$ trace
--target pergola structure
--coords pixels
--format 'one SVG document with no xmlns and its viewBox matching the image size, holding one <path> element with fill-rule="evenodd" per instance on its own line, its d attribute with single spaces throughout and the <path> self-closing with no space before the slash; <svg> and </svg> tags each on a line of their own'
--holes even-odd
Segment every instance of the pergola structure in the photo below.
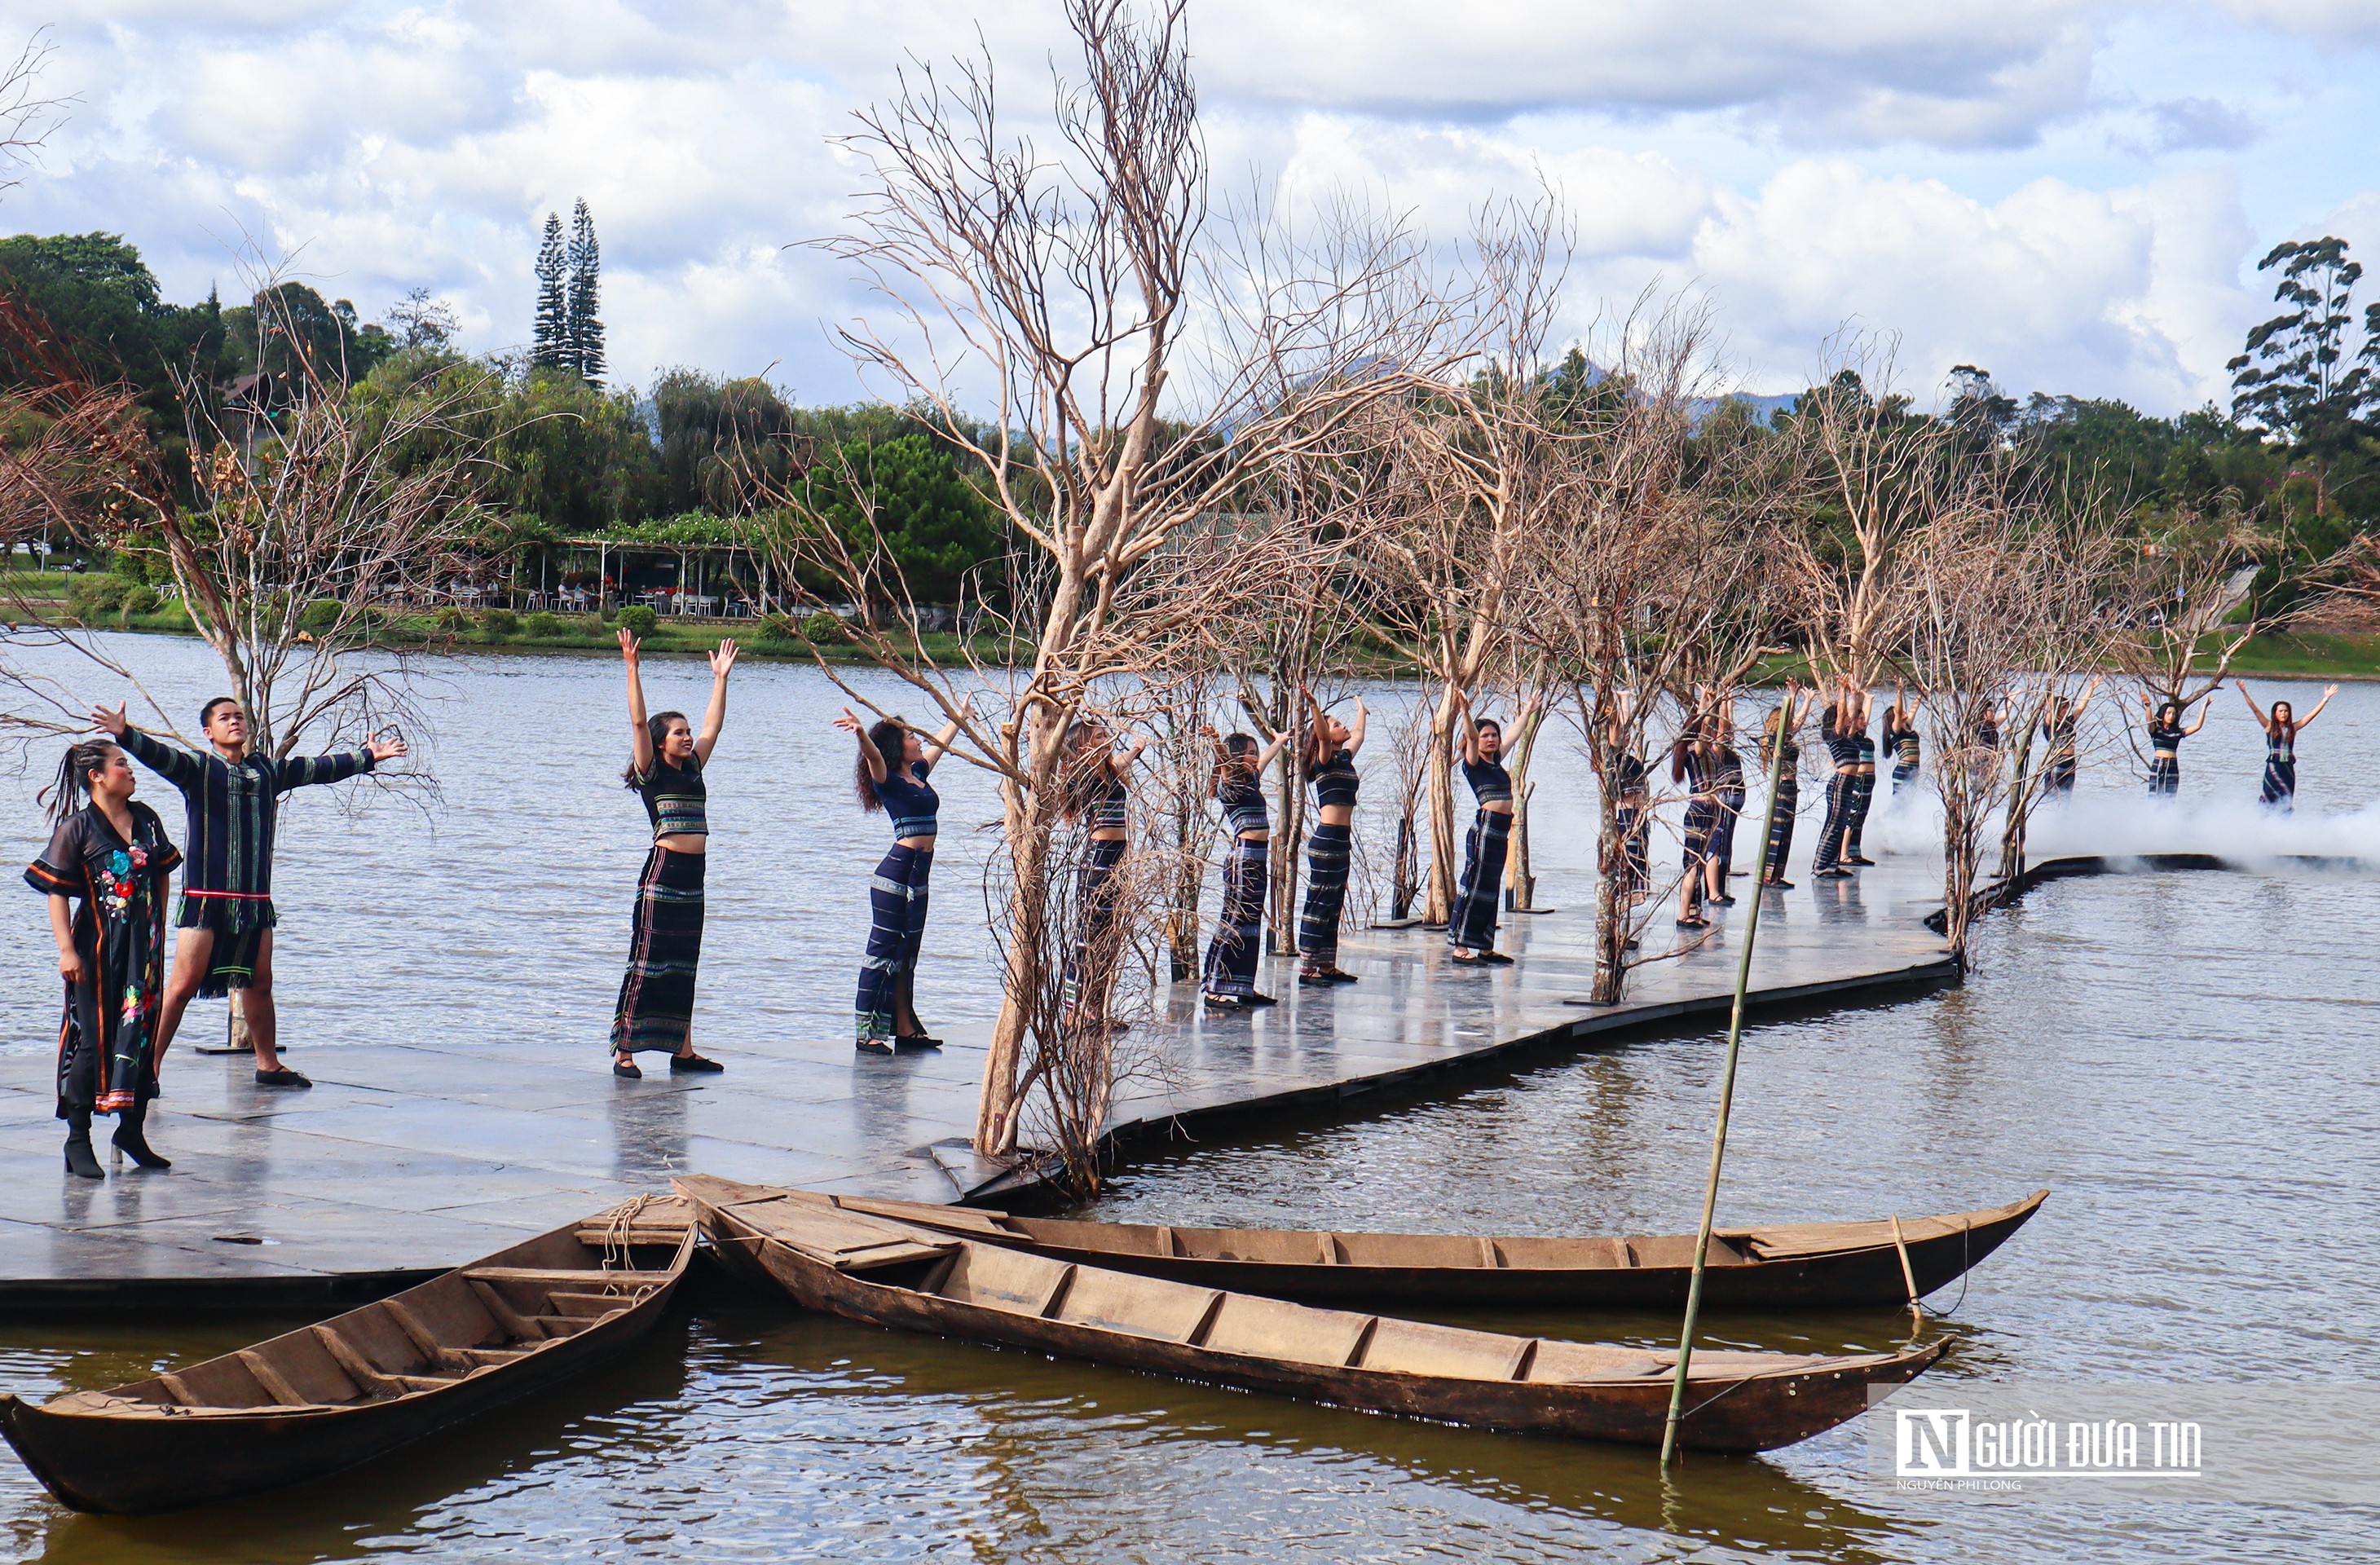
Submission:
<svg viewBox="0 0 2380 1565">
<path fill-rule="evenodd" d="M 550 576 L 555 552 L 566 551 L 595 554 L 597 589 L 589 601 L 600 601 L 604 585 L 612 582 L 615 560 L 623 573 L 619 596 L 622 601 L 646 601 L 667 612 L 699 617 L 722 617 L 739 601 L 746 606 L 732 611 L 745 616 L 775 608 L 771 569 L 766 557 L 751 546 L 739 544 L 677 544 L 642 541 L 598 535 L 557 540 L 545 550 L 545 564 Z M 625 577 L 632 561 L 641 557 L 675 561 L 675 581 L 639 592 L 628 589 Z M 552 601 L 555 589 L 550 580 L 540 583 L 540 594 Z"/>
</svg>

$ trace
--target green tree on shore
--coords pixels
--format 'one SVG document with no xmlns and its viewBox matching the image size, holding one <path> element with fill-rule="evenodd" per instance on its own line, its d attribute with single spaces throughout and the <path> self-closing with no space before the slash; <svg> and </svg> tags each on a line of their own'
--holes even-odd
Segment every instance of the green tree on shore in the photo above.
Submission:
<svg viewBox="0 0 2380 1565">
<path fill-rule="evenodd" d="M 560 215 L 549 212 L 534 269 L 537 285 L 530 358 L 532 368 L 557 371 L 570 368 L 569 308 L 566 278 L 567 257 Z"/>
<path fill-rule="evenodd" d="M 568 256 L 569 272 L 566 304 L 566 354 L 569 367 L 589 383 L 601 386 L 607 367 L 603 324 L 600 318 L 600 248 L 589 207 L 582 197 L 576 203 Z"/>
</svg>

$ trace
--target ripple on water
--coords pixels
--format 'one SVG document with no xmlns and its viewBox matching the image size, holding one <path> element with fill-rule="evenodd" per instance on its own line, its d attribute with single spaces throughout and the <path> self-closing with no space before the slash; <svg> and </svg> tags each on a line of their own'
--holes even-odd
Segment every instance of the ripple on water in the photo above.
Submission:
<svg viewBox="0 0 2380 1565">
<path fill-rule="evenodd" d="M 2220 1507 L 1947 1505 L 1870 1490 L 1858 1437 L 1840 1431 L 1765 1460 L 1692 1459 L 1665 1491 L 1646 1453 L 1404 1423 L 869 1329 L 730 1300 L 674 1319 L 650 1345 L 609 1372 L 425 1442 L 400 1459 L 260 1502 L 151 1522 L 73 1517 L 12 1465 L 0 1472 L 0 1512 L 18 1555 L 88 1562 L 717 1559 L 967 1561 L 1741 1560 L 2349 1559 L 2367 1553 L 2372 1519 Z M 2342 878 L 2193 874 L 2058 883 L 1983 927 L 1977 972 L 1964 989 L 1753 1028 L 1720 1213 L 1730 1223 L 1961 1209 L 2052 1184 L 2056 1196 L 2020 1236 L 1940 1304 L 1958 1344 L 1943 1376 L 2197 1380 L 2379 1379 L 2380 1098 L 2369 945 L 2380 926 L 2380 882 Z M 551 1001 L 525 1023 L 573 1037 L 601 1031 L 623 906 L 587 889 L 628 884 L 639 849 L 634 808 L 604 778 L 617 671 L 601 661 L 458 663 L 441 730 L 450 797 L 427 857 L 419 834 L 321 809 L 297 812 L 290 894 L 329 908 L 345 875 L 392 884 L 459 864 L 456 895 L 423 898 L 406 942 L 372 921 L 311 920 L 289 974 L 326 1046 L 378 1005 L 437 1004 L 461 1027 L 521 1014 L 516 987 L 456 972 L 544 972 Z M 1693 1226 L 1719 1061 L 1715 1035 L 1694 1031 L 1546 1062 L 1438 1101 L 1388 1102 L 1250 1141 L 1216 1142 L 1134 1171 L 1100 1208 L 1112 1217 L 1306 1227 L 1649 1232 Z M 783 669 L 740 674 L 724 809 L 817 844 L 817 874 L 723 876 L 719 967 L 762 1014 L 834 1014 L 848 1002 L 844 963 L 784 962 L 771 933 L 792 916 L 849 946 L 864 916 L 844 893 L 877 842 L 818 787 L 845 765 L 822 683 Z M 0 1333 L 0 1378 L 20 1395 L 114 1383 L 251 1341 L 279 1322 L 11 1325 Z M 1710 1341 L 1783 1348 L 1882 1346 L 1906 1328 L 1895 1312 L 1714 1318 Z M 2326 719 L 2317 789 L 2380 773 L 2380 693 L 2350 691 Z M 979 928 L 953 916 L 932 937 L 955 1011 L 989 1013 Z M 1658 1342 L 1672 1321 L 1505 1317 L 1516 1328 Z M 0 994 L 18 1048 L 40 1048 L 54 989 L 27 982 Z M 2193 753 L 2192 785 L 2253 790 L 2237 736 Z M 0 926 L 0 951 L 20 974 L 44 970 L 38 918 Z M 165 649 L 156 683 L 175 698 L 212 693 L 204 663 Z M 540 832 L 517 828 L 522 756 L 538 761 Z"/>
</svg>

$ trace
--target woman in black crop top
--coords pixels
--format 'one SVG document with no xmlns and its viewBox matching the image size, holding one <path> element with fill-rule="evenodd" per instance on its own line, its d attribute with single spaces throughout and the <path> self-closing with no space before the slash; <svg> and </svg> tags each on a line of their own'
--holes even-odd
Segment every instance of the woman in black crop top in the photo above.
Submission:
<svg viewBox="0 0 2380 1565">
<path fill-rule="evenodd" d="M 668 1050 L 673 1074 L 719 1072 L 722 1066 L 695 1053 L 689 1038 L 703 927 L 708 795 L 702 774 L 722 727 L 728 680 L 738 650 L 729 638 L 710 654 L 712 685 L 702 731 L 695 734 L 684 714 L 674 710 L 648 715 L 641 678 L 639 640 L 625 628 L 617 636 L 626 673 L 633 759 L 622 778 L 645 804 L 653 835 L 632 920 L 631 950 L 617 1002 L 611 1038 L 615 1076 L 641 1077 L 633 1055 L 641 1050 Z"/>
<path fill-rule="evenodd" d="M 1086 826 L 1082 853 L 1076 870 L 1075 912 L 1078 928 L 1063 973 L 1063 1008 L 1070 1022 L 1081 1013 L 1087 997 L 1091 1001 L 1090 1013 L 1103 1025 L 1107 1017 L 1107 999 L 1123 961 L 1123 944 L 1115 919 L 1117 891 L 1114 876 L 1128 846 L 1129 771 L 1149 743 L 1144 736 L 1119 751 L 1112 732 L 1102 719 L 1092 715 L 1076 722 L 1067 733 L 1061 781 L 1069 815 Z"/>
<path fill-rule="evenodd" d="M 1352 858 L 1352 817 L 1360 781 L 1354 761 L 1365 740 L 1368 713 L 1361 698 L 1355 700 L 1353 726 L 1325 712 L 1309 690 L 1304 694 L 1309 715 L 1306 737 L 1306 770 L 1318 798 L 1318 820 L 1308 842 L 1307 889 L 1300 918 L 1301 987 L 1319 987 L 1357 981 L 1337 965 L 1339 934 Z"/>
<path fill-rule="evenodd" d="M 2079 766 L 2078 725 L 2102 681 L 2095 674 L 2077 698 L 2059 694 L 2051 698 L 2040 724 L 2040 734 L 2045 746 L 2043 785 L 2046 795 L 2070 795 L 2073 791 Z"/>
<path fill-rule="evenodd" d="M 1459 752 L 1463 778 L 1475 797 L 1475 820 L 1466 835 L 1464 865 L 1450 913 L 1448 931 L 1455 963 L 1462 965 L 1512 965 L 1512 958 L 1495 951 L 1503 876 L 1514 804 L 1512 782 L 1502 762 L 1507 747 L 1501 726 L 1496 720 L 1475 718 L 1467 694 L 1459 688 L 1453 690 L 1459 725 Z M 1515 723 L 1513 744 L 1519 744 L 1536 716 L 1537 699 L 1533 694 L 1523 705 Z"/>
<path fill-rule="evenodd" d="M 1256 981 L 1269 880 L 1269 820 L 1261 779 L 1288 737 L 1278 734 L 1260 746 L 1256 737 L 1236 732 L 1220 742 L 1209 792 L 1221 810 L 1231 840 L 1223 863 L 1222 893 L 1218 925 L 1207 954 L 1203 985 L 1206 1004 L 1211 1009 L 1229 1011 L 1275 1004 L 1276 1000 L 1257 990 Z M 1200 731 L 1212 739 L 1211 727 Z"/>
<path fill-rule="evenodd" d="M 1672 746 L 1670 763 L 1671 782 L 1687 785 L 1688 799 L 1682 820 L 1682 858 L 1677 928 L 1698 931 L 1709 926 L 1703 913 L 1709 882 L 1709 855 L 1718 820 L 1717 744 L 1710 734 L 1711 719 L 1706 714 L 1689 713 Z"/>
<path fill-rule="evenodd" d="M 939 795 L 927 780 L 971 711 L 972 696 L 962 700 L 956 715 L 929 741 L 896 715 L 868 725 L 846 707 L 833 726 L 856 736 L 855 788 L 864 811 L 888 813 L 895 843 L 878 866 L 870 883 L 871 927 L 858 977 L 855 1012 L 856 1048 L 861 1053 L 890 1054 L 896 1045 L 936 1049 L 941 1040 L 929 1036 L 915 1009 L 915 978 L 928 912 L 929 881 L 938 831 Z"/>
<path fill-rule="evenodd" d="M 2233 682 L 2259 726 L 2265 730 L 2267 750 L 2259 799 L 2267 807 L 2285 813 L 2292 811 L 2297 783 L 2295 740 L 2303 728 L 2317 719 L 2339 687 L 2336 683 L 2327 686 L 2314 707 L 2303 719 L 2295 719 L 2291 703 L 2282 699 L 2272 703 L 2269 713 L 2258 708 L 2244 681 Z"/>
<path fill-rule="evenodd" d="M 2147 791 L 2154 796 L 2170 796 L 2178 793 L 2180 770 L 2178 754 L 2180 740 L 2198 733 L 2208 714 L 2203 710 L 2196 721 L 2184 727 L 2181 721 L 2186 713 L 2186 704 L 2170 697 L 2155 704 L 2145 691 L 2140 696 L 2147 720 L 2147 734 L 2152 748 Z M 2195 700 L 2213 694 L 2211 688 Z"/>
<path fill-rule="evenodd" d="M 1790 891 L 1794 886 L 1785 876 L 1798 812 L 1800 747 L 1797 736 L 1806 721 L 1815 692 L 1802 692 L 1795 682 L 1788 680 L 1780 704 L 1765 720 L 1759 759 L 1765 775 L 1774 765 L 1778 770 L 1776 787 L 1768 806 L 1768 824 L 1759 883 L 1766 888 Z M 1778 746 L 1783 746 L 1781 764 L 1778 758 Z"/>
<path fill-rule="evenodd" d="M 1820 734 L 1834 767 L 1828 787 L 1826 816 L 1811 870 L 1815 878 L 1848 878 L 1852 872 L 1847 864 L 1868 864 L 1855 850 L 1854 822 L 1863 786 L 1872 794 L 1875 764 L 1874 745 L 1867 734 L 1869 697 L 1849 675 L 1839 675 L 1836 698 L 1821 714 Z"/>
</svg>

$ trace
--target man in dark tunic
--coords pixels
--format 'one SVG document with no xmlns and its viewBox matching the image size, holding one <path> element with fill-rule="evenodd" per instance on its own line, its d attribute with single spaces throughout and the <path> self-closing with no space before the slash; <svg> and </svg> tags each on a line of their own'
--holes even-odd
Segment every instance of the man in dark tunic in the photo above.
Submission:
<svg viewBox="0 0 2380 1565">
<path fill-rule="evenodd" d="M 94 710 L 93 719 L 132 756 L 178 787 L 187 804 L 184 891 L 176 922 L 180 931 L 159 1025 L 157 1051 L 162 1056 L 193 996 L 219 997 L 237 989 L 256 1060 L 255 1080 L 262 1086 L 305 1087 L 311 1081 L 281 1062 L 277 1049 L 277 1020 L 271 982 L 272 931 L 277 921 L 270 883 L 278 797 L 294 787 L 341 781 L 407 753 L 402 739 L 372 740 L 352 751 L 313 758 L 276 758 L 250 753 L 245 715 L 236 699 L 222 696 L 202 708 L 200 725 L 212 751 L 202 755 L 153 738 L 128 723 L 124 709 Z"/>
</svg>

